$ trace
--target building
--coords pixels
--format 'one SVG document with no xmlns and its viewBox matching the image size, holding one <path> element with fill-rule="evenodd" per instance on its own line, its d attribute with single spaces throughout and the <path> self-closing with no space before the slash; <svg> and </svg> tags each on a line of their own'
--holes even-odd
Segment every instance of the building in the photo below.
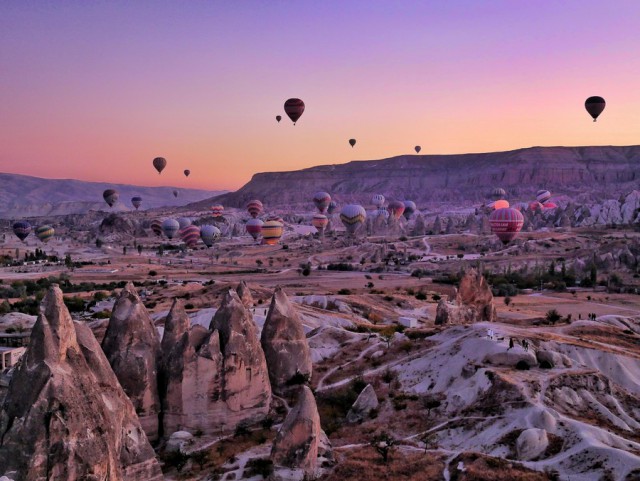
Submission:
<svg viewBox="0 0 640 481">
<path fill-rule="evenodd" d="M 14 366 L 26 351 L 26 347 L 0 347 L 0 372 L 13 366 Z"/>
</svg>

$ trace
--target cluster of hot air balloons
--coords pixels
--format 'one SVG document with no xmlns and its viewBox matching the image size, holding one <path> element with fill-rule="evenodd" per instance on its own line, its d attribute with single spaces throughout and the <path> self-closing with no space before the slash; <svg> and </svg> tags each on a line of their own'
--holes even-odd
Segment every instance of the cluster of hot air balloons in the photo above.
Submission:
<svg viewBox="0 0 640 481">
<path fill-rule="evenodd" d="M 13 223 L 12 228 L 14 233 L 20 240 L 24 242 L 26 238 L 30 235 L 32 228 L 31 224 L 25 220 L 21 220 Z M 35 229 L 35 234 L 38 239 L 44 243 L 47 243 L 55 234 L 55 230 L 52 226 L 44 224 L 40 226 Z"/>
<path fill-rule="evenodd" d="M 284 220 L 279 216 L 275 215 L 271 215 L 267 217 L 266 221 L 263 221 L 257 217 L 264 211 L 263 203 L 259 200 L 255 199 L 248 202 L 246 207 L 247 211 L 251 217 L 247 222 L 245 228 L 255 241 L 262 235 L 262 243 L 268 245 L 273 245 L 277 244 L 283 235 L 284 227 Z"/>
<path fill-rule="evenodd" d="M 157 219 L 152 222 L 150 227 L 157 236 L 165 235 L 168 239 L 172 239 L 178 236 L 185 244 L 188 248 L 194 248 L 200 239 L 207 247 L 211 247 L 217 239 L 221 236 L 221 232 L 216 226 L 208 225 L 198 226 L 193 224 L 189 218 L 181 217 L 177 219 L 169 218 L 161 222 Z"/>
<path fill-rule="evenodd" d="M 305 104 L 301 99 L 295 98 L 291 98 L 286 100 L 284 104 L 284 110 L 287 115 L 295 125 L 298 120 L 302 115 L 305 109 Z M 278 123 L 281 121 L 282 117 L 281 115 L 276 115 L 276 119 Z"/>
</svg>

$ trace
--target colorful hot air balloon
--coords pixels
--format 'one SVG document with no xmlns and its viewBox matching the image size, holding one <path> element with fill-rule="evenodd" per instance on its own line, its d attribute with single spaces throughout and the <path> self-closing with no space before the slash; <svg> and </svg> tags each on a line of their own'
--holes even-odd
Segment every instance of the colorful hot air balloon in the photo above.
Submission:
<svg viewBox="0 0 640 481">
<path fill-rule="evenodd" d="M 282 236 L 283 232 L 283 224 L 275 220 L 268 220 L 263 224 L 262 229 L 262 234 L 263 238 L 262 243 L 269 245 L 276 245 Z"/>
<path fill-rule="evenodd" d="M 254 199 L 249 202 L 246 207 L 247 208 L 247 212 L 255 219 L 256 218 L 262 213 L 263 209 L 263 205 L 261 201 L 260 200 L 256 200 Z"/>
<path fill-rule="evenodd" d="M 322 213 L 326 212 L 331 202 L 331 195 L 324 191 L 320 191 L 315 193 L 313 197 L 313 201 L 317 209 Z"/>
<path fill-rule="evenodd" d="M 385 199 L 384 195 L 380 194 L 377 194 L 373 196 L 371 201 L 374 206 L 379 208 L 385 204 Z"/>
<path fill-rule="evenodd" d="M 522 228 L 524 221 L 524 217 L 518 210 L 511 208 L 504 208 L 493 211 L 488 219 L 491 226 L 492 231 L 505 245 L 515 238 Z"/>
<path fill-rule="evenodd" d="M 30 223 L 25 220 L 15 222 L 12 226 L 14 234 L 23 242 L 29 235 L 32 229 Z"/>
<path fill-rule="evenodd" d="M 284 226 L 284 219 L 280 216 L 276 214 L 269 214 L 266 219 L 266 221 L 276 221 L 282 223 Z"/>
<path fill-rule="evenodd" d="M 179 223 L 179 229 L 181 229 L 181 230 L 192 224 L 192 223 L 191 219 L 185 217 L 181 217 L 177 219 L 178 225 Z"/>
<path fill-rule="evenodd" d="M 162 221 L 156 219 L 151 222 L 150 227 L 154 234 L 158 236 L 161 236 L 163 232 L 162 223 Z"/>
<path fill-rule="evenodd" d="M 355 235 L 356 231 L 362 226 L 366 219 L 366 210 L 360 205 L 354 204 L 350 204 L 343 207 L 340 216 L 340 218 L 346 229 L 348 234 Z"/>
<path fill-rule="evenodd" d="M 254 240 L 257 240 L 260 235 L 262 231 L 263 221 L 256 218 L 252 218 L 247 221 L 246 226 L 246 231 L 252 236 Z"/>
<path fill-rule="evenodd" d="M 551 197 L 551 193 L 547 190 L 543 189 L 539 190 L 538 189 L 536 196 L 536 200 L 541 203 L 544 203 L 548 201 Z"/>
<path fill-rule="evenodd" d="M 162 230 L 164 234 L 168 239 L 172 239 L 175 235 L 180 229 L 180 225 L 177 220 L 169 218 L 165 220 L 162 224 Z"/>
<path fill-rule="evenodd" d="M 159 174 L 163 171 L 166 166 L 167 162 L 165 158 L 161 157 L 158 157 L 154 158 L 152 163 L 153 163 L 154 168 L 158 171 Z"/>
<path fill-rule="evenodd" d="M 315 214 L 312 219 L 312 225 L 317 229 L 320 236 L 324 236 L 324 231 L 327 226 L 329 221 L 326 215 L 320 214 Z"/>
<path fill-rule="evenodd" d="M 386 206 L 380 206 L 375 213 L 375 216 L 381 216 L 385 218 L 386 219 L 388 219 L 390 215 L 388 210 Z"/>
<path fill-rule="evenodd" d="M 331 215 L 332 214 L 336 211 L 338 205 L 336 204 L 338 203 L 332 200 L 329 204 L 327 208 L 327 213 Z"/>
<path fill-rule="evenodd" d="M 303 113 L 305 109 L 305 105 L 303 101 L 299 99 L 295 98 L 290 98 L 285 102 L 284 107 L 285 112 L 295 125 L 297 121 Z"/>
<path fill-rule="evenodd" d="M 53 227 L 49 225 L 43 225 L 36 228 L 35 233 L 39 240 L 43 242 L 43 243 L 47 243 L 54 235 L 55 231 Z"/>
<path fill-rule="evenodd" d="M 388 206 L 388 210 L 390 213 L 393 220 L 397 221 L 402 215 L 405 209 L 405 206 L 403 202 L 396 200 L 390 202 Z"/>
<path fill-rule="evenodd" d="M 210 225 L 203 225 L 200 229 L 200 235 L 203 242 L 207 247 L 211 247 L 214 243 L 221 235 L 221 231 L 217 227 Z"/>
<path fill-rule="evenodd" d="M 186 178 L 187 177 L 191 174 L 189 173 L 191 173 L 189 169 L 185 169 L 183 172 Z"/>
<path fill-rule="evenodd" d="M 224 206 L 220 205 L 221 204 L 216 204 L 212 206 L 211 207 L 212 214 L 214 218 L 222 217 L 224 210 Z"/>
<path fill-rule="evenodd" d="M 605 107 L 606 103 L 602 97 L 598 96 L 590 96 L 585 102 L 585 107 L 588 113 L 591 115 L 595 122 L 600 114 L 602 113 Z"/>
<path fill-rule="evenodd" d="M 506 191 L 502 188 L 495 188 L 492 192 L 491 197 L 496 200 L 504 199 L 506 196 Z"/>
<path fill-rule="evenodd" d="M 414 148 L 417 154 L 418 153 L 421 151 L 421 146 L 417 145 L 419 146 L 415 146 Z"/>
<path fill-rule="evenodd" d="M 542 204 L 543 211 L 544 210 L 550 210 L 555 209 L 559 206 L 553 202 L 546 202 Z"/>
<path fill-rule="evenodd" d="M 178 196 L 178 192 L 179 194 L 178 190 L 173 190 L 173 195 L 176 199 Z"/>
<path fill-rule="evenodd" d="M 354 138 L 350 139 L 349 138 L 349 143 L 353 149 L 353 147 L 354 147 L 356 143 L 356 139 L 352 139 Z"/>
<path fill-rule="evenodd" d="M 140 206 L 142 202 L 142 198 L 139 196 L 135 196 L 131 198 L 131 202 L 135 209 L 137 210 Z"/>
<path fill-rule="evenodd" d="M 119 197 L 119 195 L 117 191 L 113 189 L 108 189 L 103 192 L 103 197 L 106 203 L 111 207 L 118 201 Z"/>
<path fill-rule="evenodd" d="M 276 119 L 278 123 L 280 122 L 282 118 L 281 115 L 277 115 L 276 118 Z"/>
<path fill-rule="evenodd" d="M 493 209 L 496 210 L 505 208 L 509 208 L 510 206 L 509 202 L 503 199 L 493 202 L 492 205 Z"/>
<path fill-rule="evenodd" d="M 541 203 L 537 201 L 534 201 L 529 204 L 529 209 L 532 211 L 538 211 L 542 210 L 543 207 Z"/>
<path fill-rule="evenodd" d="M 179 234 L 181 239 L 186 245 L 187 247 L 192 248 L 196 246 L 198 241 L 200 238 L 200 229 L 198 226 L 191 224 L 179 230 Z"/>
<path fill-rule="evenodd" d="M 403 214 L 406 220 L 409 220 L 411 216 L 416 210 L 417 209 L 416 204 L 412 201 L 408 200 L 403 202 L 405 207 Z"/>
</svg>

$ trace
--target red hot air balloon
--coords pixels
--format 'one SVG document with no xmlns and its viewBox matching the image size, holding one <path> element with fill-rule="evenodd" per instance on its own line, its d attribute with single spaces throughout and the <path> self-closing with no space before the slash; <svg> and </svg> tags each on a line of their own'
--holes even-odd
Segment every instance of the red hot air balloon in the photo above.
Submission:
<svg viewBox="0 0 640 481">
<path fill-rule="evenodd" d="M 162 221 L 161 221 L 157 219 L 151 222 L 150 227 L 153 232 L 156 236 L 161 236 L 163 232 L 162 229 Z"/>
<path fill-rule="evenodd" d="M 327 226 L 329 221 L 326 215 L 320 214 L 315 214 L 312 219 L 312 225 L 317 229 L 320 236 L 324 236 L 324 231 Z"/>
<path fill-rule="evenodd" d="M 331 202 L 331 197 L 329 193 L 322 191 L 320 191 L 315 193 L 313 197 L 313 201 L 316 207 L 320 213 L 325 213 L 327 210 Z"/>
<path fill-rule="evenodd" d="M 523 215 L 517 210 L 513 208 L 504 208 L 493 211 L 489 217 L 489 222 L 493 233 L 506 245 L 515 238 L 522 228 L 524 221 Z"/>
<path fill-rule="evenodd" d="M 158 171 L 159 174 L 163 171 L 166 166 L 167 162 L 165 158 L 161 157 L 158 157 L 154 158 L 152 163 L 153 163 L 154 168 Z"/>
<path fill-rule="evenodd" d="M 305 109 L 305 105 L 303 101 L 299 99 L 295 98 L 290 98 L 285 102 L 284 107 L 285 112 L 295 125 L 297 121 L 303 113 Z"/>
<path fill-rule="evenodd" d="M 211 207 L 212 215 L 214 218 L 218 218 L 223 216 L 224 208 L 224 206 L 220 204 L 216 204 L 212 206 Z"/>
<path fill-rule="evenodd" d="M 195 247 L 200 239 L 200 227 L 193 225 L 189 225 L 179 231 L 179 235 L 181 239 L 186 245 L 187 247 L 191 248 Z"/>
<path fill-rule="evenodd" d="M 354 147 L 356 143 L 356 139 L 352 139 L 354 138 L 350 139 L 349 138 L 349 143 L 353 149 L 353 147 Z"/>
<path fill-rule="evenodd" d="M 388 206 L 388 210 L 391 215 L 392 219 L 397 221 L 403 214 L 405 209 L 405 206 L 403 202 L 396 200 L 390 202 Z"/>
<path fill-rule="evenodd" d="M 585 102 L 585 108 L 590 115 L 591 115 L 595 122 L 600 114 L 602 113 L 605 107 L 606 103 L 602 97 L 598 96 L 590 96 Z"/>
<path fill-rule="evenodd" d="M 263 221 L 256 218 L 251 218 L 246 224 L 246 231 L 252 236 L 254 240 L 257 240 L 260 235 L 262 231 Z"/>
<path fill-rule="evenodd" d="M 263 209 L 263 205 L 261 201 L 260 200 L 256 200 L 254 199 L 249 202 L 246 207 L 248 212 L 254 219 L 256 218 L 262 213 Z"/>
</svg>

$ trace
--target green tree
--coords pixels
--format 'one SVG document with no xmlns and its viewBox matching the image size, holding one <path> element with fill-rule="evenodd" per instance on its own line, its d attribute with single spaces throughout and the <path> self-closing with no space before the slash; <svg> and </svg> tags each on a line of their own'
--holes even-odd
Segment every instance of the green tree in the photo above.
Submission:
<svg viewBox="0 0 640 481">
<path fill-rule="evenodd" d="M 390 454 L 397 442 L 392 436 L 385 432 L 383 432 L 373 437 L 370 444 L 381 456 L 383 461 L 385 464 L 388 462 Z"/>
<path fill-rule="evenodd" d="M 554 324 L 560 320 L 562 316 L 559 313 L 556 309 L 552 309 L 547 312 L 545 317 L 548 322 L 552 324 Z"/>
</svg>

